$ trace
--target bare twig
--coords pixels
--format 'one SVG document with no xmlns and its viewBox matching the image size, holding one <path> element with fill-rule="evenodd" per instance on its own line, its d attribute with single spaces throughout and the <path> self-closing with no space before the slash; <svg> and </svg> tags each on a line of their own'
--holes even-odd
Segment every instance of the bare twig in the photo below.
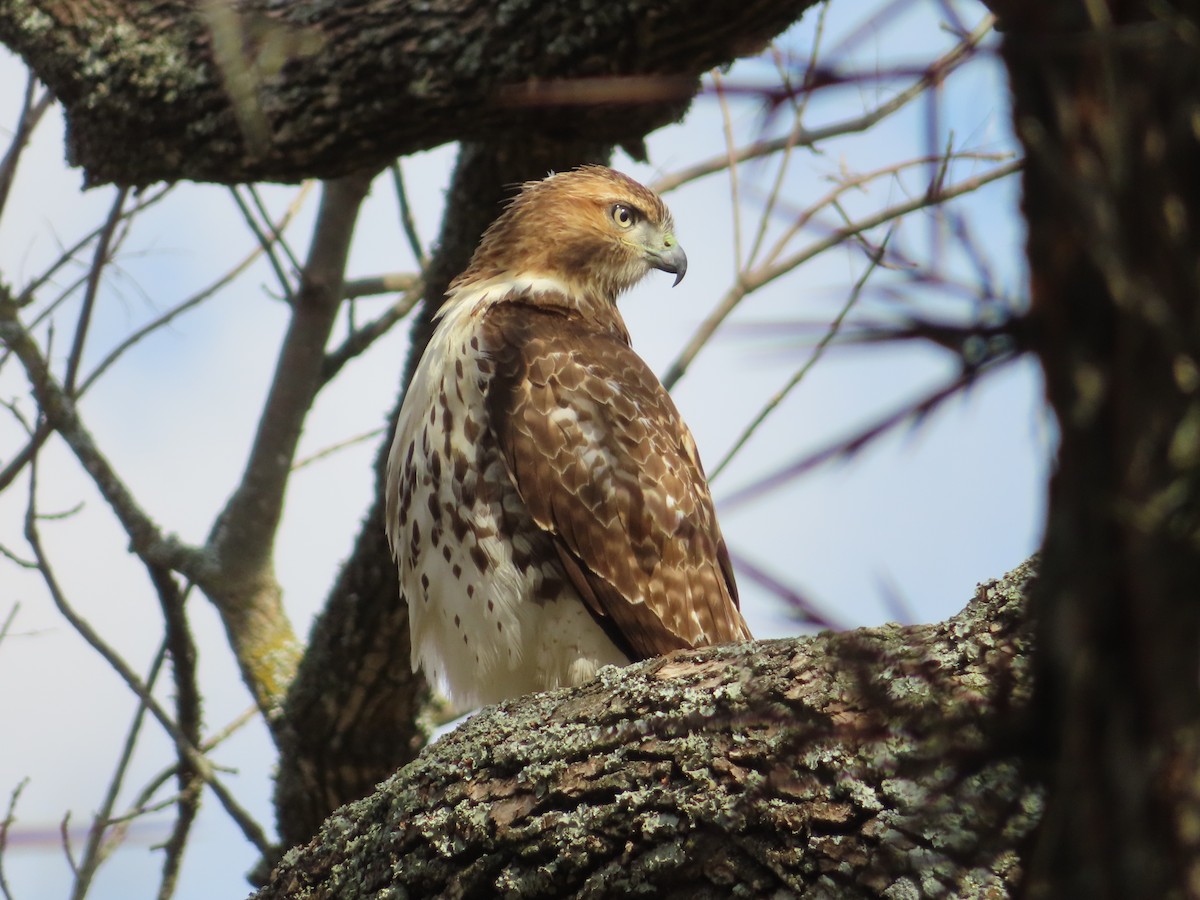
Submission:
<svg viewBox="0 0 1200 900">
<path fill-rule="evenodd" d="M 238 187 L 234 186 L 229 189 L 230 193 L 249 228 L 257 240 L 260 248 L 266 256 L 279 284 L 282 297 L 290 303 L 292 299 L 293 291 L 290 279 L 275 251 L 276 244 L 274 239 L 264 231 L 253 212 L 242 197 Z"/>
<path fill-rule="evenodd" d="M 423 283 L 417 281 L 391 306 L 375 319 L 350 333 L 341 345 L 328 353 L 322 366 L 321 379 L 322 386 L 331 381 L 348 362 L 365 352 L 374 342 L 389 332 L 392 327 L 408 315 L 415 307 L 423 295 Z"/>
<path fill-rule="evenodd" d="M 743 577 L 758 584 L 783 602 L 792 613 L 798 622 L 818 627 L 839 630 L 846 628 L 848 623 L 837 621 L 823 612 L 807 597 L 771 574 L 762 567 L 730 549 L 731 559 L 741 581 Z"/>
<path fill-rule="evenodd" d="M 4 157 L 0 161 L 0 216 L 2 216 L 9 196 L 21 155 L 28 145 L 30 137 L 54 99 L 49 89 L 43 89 L 40 95 L 36 92 L 37 84 L 36 76 L 31 70 L 28 74 L 21 112 L 18 117 L 16 127 Z"/>
<path fill-rule="evenodd" d="M 355 279 L 345 283 L 343 289 L 343 298 L 348 299 L 356 299 L 361 297 L 395 293 L 409 294 L 417 291 L 418 300 L 423 287 L 420 275 L 408 273 L 390 273 L 381 275 Z"/>
<path fill-rule="evenodd" d="M 150 800 L 165 783 L 178 775 L 179 767 L 177 762 L 165 768 L 148 781 L 125 813 L 113 819 L 113 822 L 124 823 L 150 812 L 158 811 L 177 802 L 180 798 L 177 794 L 151 805 Z M 200 748 L 203 753 L 208 753 L 262 713 L 257 706 L 251 706 L 220 730 L 204 741 Z M 222 768 L 214 765 L 214 771 Z"/>
<path fill-rule="evenodd" d="M 416 228 L 405 186 L 400 161 L 396 160 L 390 167 L 394 189 L 396 193 L 399 208 L 401 225 L 414 258 L 422 272 L 426 268 L 427 258 L 418 234 Z"/>
<path fill-rule="evenodd" d="M 246 271 L 265 251 L 258 245 L 239 263 L 209 285 L 160 315 L 126 337 L 113 348 L 81 382 L 73 395 L 75 399 L 83 396 L 126 352 L 145 338 L 212 297 Z M 54 430 L 48 422 L 41 421 L 27 443 L 0 471 L 0 491 L 5 490 L 28 463 L 33 454 Z M 273 225 L 274 232 L 282 232 L 298 212 L 312 183 L 306 182 L 278 222 Z M 121 214 L 126 219 L 137 210 Z M 48 313 L 48 309 L 36 318 L 40 319 Z M 78 283 L 83 283 L 85 276 Z"/>
<path fill-rule="evenodd" d="M 292 271 L 300 271 L 300 264 L 298 259 L 288 243 L 281 227 L 275 224 L 263 201 L 260 193 L 256 185 L 251 184 L 246 188 L 262 221 L 270 232 L 272 242 L 280 247 L 287 259 Z M 290 206 L 295 207 L 298 201 L 306 196 L 314 182 L 310 180 L 303 183 L 297 194 L 297 198 Z"/>
<path fill-rule="evenodd" d="M 709 480 L 715 480 L 747 442 L 754 433 L 795 387 L 799 384 L 815 365 L 839 332 L 846 317 L 857 302 L 870 276 L 877 268 L 885 252 L 888 241 L 894 232 L 894 227 L 870 258 L 870 263 L 853 287 L 846 301 L 806 361 L 789 380 L 762 408 L 735 441 L 733 445 L 713 470 Z"/>
<path fill-rule="evenodd" d="M 870 171 L 850 174 L 843 174 L 831 179 L 835 184 L 827 193 L 795 213 L 787 229 L 782 232 L 765 256 L 764 266 L 780 258 L 793 239 L 807 227 L 821 210 L 827 207 L 834 209 L 843 220 L 845 226 L 851 226 L 850 218 L 839 205 L 840 198 L 848 192 L 863 189 L 872 182 L 885 177 L 899 177 L 904 171 L 942 161 L 940 156 L 924 155 L 884 166 Z M 1010 162 L 1013 154 L 964 151 L 956 155 L 955 159 L 988 162 Z M 926 191 L 922 196 L 927 206 L 940 201 L 930 199 Z M 855 232 L 851 237 L 857 237 L 860 232 Z"/>
<path fill-rule="evenodd" d="M 933 84 L 944 78 L 972 55 L 979 44 L 991 31 L 996 18 L 989 13 L 963 41 L 937 60 L 919 75 L 912 84 L 885 102 L 863 114 L 816 129 L 804 129 L 798 122 L 792 133 L 778 138 L 755 142 L 737 152 L 735 158 L 738 163 L 779 152 L 790 146 L 812 146 L 828 139 L 865 131 L 902 108 L 921 95 Z M 666 193 L 692 181 L 723 171 L 729 164 L 728 156 L 722 154 L 660 179 L 652 185 L 657 192 Z"/>
<path fill-rule="evenodd" d="M 787 273 L 821 253 L 841 243 L 850 237 L 927 206 L 932 202 L 943 202 L 974 191 L 987 184 L 1013 174 L 1022 168 L 1023 163 L 1018 160 L 997 167 L 982 175 L 957 183 L 931 198 L 924 196 L 888 207 L 851 224 L 835 230 L 822 239 L 795 253 L 773 264 L 765 264 L 754 271 L 742 274 L 693 335 L 663 378 L 663 383 L 669 388 L 676 384 L 720 325 L 748 294 Z"/>
<path fill-rule="evenodd" d="M 988 360 L 981 365 L 968 370 L 920 400 L 885 416 L 848 440 L 840 440 L 826 448 L 782 467 L 719 501 L 723 510 L 731 510 L 759 498 L 817 466 L 834 459 L 852 455 L 897 426 L 906 422 L 923 420 L 943 402 L 979 379 L 1000 369 L 1018 357 L 1015 353 Z"/>
<path fill-rule="evenodd" d="M 150 566 L 149 572 L 159 598 L 165 625 L 164 645 L 171 657 L 175 689 L 176 721 L 189 746 L 200 746 L 202 725 L 200 696 L 196 678 L 196 651 L 185 609 L 187 589 L 180 586 L 171 572 L 160 567 Z M 198 813 L 203 778 L 190 763 L 188 755 L 177 748 L 179 792 L 178 811 L 174 828 L 166 843 L 159 900 L 167 900 L 174 892 L 188 835 Z"/>
<path fill-rule="evenodd" d="M 0 624 L 0 643 L 1 645 L 6 637 L 7 637 L 13 623 L 20 608 L 20 602 L 15 602 L 6 616 L 2 624 Z"/>
<path fill-rule="evenodd" d="M 154 698 L 148 688 L 117 652 L 102 639 L 97 631 L 73 609 L 59 585 L 41 541 L 37 522 L 40 517 L 36 510 L 37 466 L 36 457 L 30 469 L 30 497 L 25 520 L 25 535 L 35 555 L 43 581 L 56 607 L 71 626 L 112 668 L 170 736 L 192 767 L 200 774 L 247 839 L 262 853 L 269 852 L 270 843 L 262 829 L 234 798 L 219 780 L 210 761 L 189 742 L 172 719 Z"/>
<path fill-rule="evenodd" d="M 84 851 L 72 887 L 71 900 L 81 900 L 85 896 L 100 865 L 119 841 L 105 839 L 118 796 L 139 738 L 146 711 L 145 703 L 139 703 L 128 731 L 113 775 L 109 780 L 105 795 L 89 829 Z M 148 692 L 153 689 L 165 655 L 165 646 L 156 654 L 145 682 Z"/>
<path fill-rule="evenodd" d="M 101 377 L 123 354 L 147 336 L 165 326 L 183 314 L 195 308 L 216 294 L 248 269 L 266 251 L 260 244 L 227 272 L 202 289 L 130 334 L 113 348 L 81 384 L 77 396 L 81 395 Z M 274 233 L 282 234 L 301 207 L 312 183 L 307 181 L 296 194 L 291 204 L 278 221 L 271 226 Z"/>
<path fill-rule="evenodd" d="M 32 569 L 36 569 L 36 563 L 21 557 L 1 543 L 0 545 L 0 555 L 21 568 Z"/>
<path fill-rule="evenodd" d="M 63 250 L 57 259 L 38 276 L 21 290 L 14 301 L 19 308 L 28 304 L 37 292 L 57 274 L 59 270 L 75 259 L 82 250 L 99 237 L 105 226 L 101 225 L 86 234 L 70 247 Z M 140 195 L 137 203 L 125 210 L 122 216 L 123 220 L 128 221 L 144 210 L 161 201 L 172 189 L 173 185 L 164 185 L 159 188 L 144 192 Z M 32 324 L 38 324 L 36 318 Z"/>
<path fill-rule="evenodd" d="M 20 780 L 11 792 L 5 816 L 0 825 L 0 890 L 5 900 L 15 900 L 7 881 L 4 865 L 8 842 L 8 836 L 13 825 L 16 820 L 15 812 L 17 804 L 23 791 L 29 782 L 29 777 Z"/>
<path fill-rule="evenodd" d="M 722 78 L 719 71 L 713 71 L 712 76 L 714 86 L 721 112 L 722 122 L 722 130 L 726 148 L 731 208 L 731 223 L 735 270 L 741 272 L 743 264 L 741 209 L 736 153 L 736 146 L 728 100 L 722 88 Z"/>
<path fill-rule="evenodd" d="M 142 559 L 187 573 L 192 580 L 203 583 L 209 580 L 209 565 L 196 549 L 183 544 L 175 538 L 163 535 L 158 527 L 141 508 L 122 480 L 99 450 L 77 413 L 74 403 L 52 375 L 46 361 L 28 332 L 19 321 L 15 304 L 0 299 L 0 339 L 20 360 L 45 419 L 62 437 L 102 494 L 130 537 L 132 548 Z"/>
<path fill-rule="evenodd" d="M 308 456 L 296 461 L 292 468 L 294 472 L 313 464 L 340 451 L 364 442 L 375 439 L 384 433 L 388 429 L 381 427 L 354 436 L 326 447 Z"/>
<path fill-rule="evenodd" d="M 72 873 L 78 878 L 79 874 L 79 867 L 74 857 L 74 853 L 71 845 L 70 824 L 71 813 L 68 809 L 60 822 L 59 832 L 61 845 L 63 849 L 65 858 Z"/>
<path fill-rule="evenodd" d="M 76 376 L 86 340 L 103 271 L 110 259 L 110 249 L 115 231 L 122 218 L 122 210 L 129 188 L 119 188 L 116 193 L 112 207 L 98 238 L 93 257 L 93 262 L 88 274 L 83 302 L 71 349 L 68 355 L 63 383 L 63 389 L 67 395 L 74 396 Z"/>
<path fill-rule="evenodd" d="M 805 91 L 796 92 L 790 90 L 790 76 L 776 48 L 774 55 L 781 82 L 788 91 L 796 125 L 789 131 L 776 169 L 774 181 L 759 219 L 759 226 L 747 259 L 747 265 L 752 267 L 762 247 L 775 206 L 782 193 L 784 179 L 792 158 L 805 110 L 812 95 Z M 806 82 L 816 67 L 830 5 L 826 3 L 821 5 L 811 50 L 804 70 Z"/>
</svg>

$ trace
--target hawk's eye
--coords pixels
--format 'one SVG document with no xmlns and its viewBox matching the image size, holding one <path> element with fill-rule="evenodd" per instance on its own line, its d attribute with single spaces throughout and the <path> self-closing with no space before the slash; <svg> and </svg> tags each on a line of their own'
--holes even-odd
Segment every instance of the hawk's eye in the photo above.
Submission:
<svg viewBox="0 0 1200 900">
<path fill-rule="evenodd" d="M 612 218 L 617 225 L 622 228 L 630 228 L 637 220 L 637 213 L 629 207 L 621 204 L 617 204 L 612 207 L 611 212 Z"/>
</svg>

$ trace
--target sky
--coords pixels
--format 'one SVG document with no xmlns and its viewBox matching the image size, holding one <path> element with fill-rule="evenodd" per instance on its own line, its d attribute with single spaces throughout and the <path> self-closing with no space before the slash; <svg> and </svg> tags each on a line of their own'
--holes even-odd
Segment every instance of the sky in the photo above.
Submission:
<svg viewBox="0 0 1200 900">
<path fill-rule="evenodd" d="M 943 619 L 964 606 L 978 582 L 1003 574 L 1033 552 L 1040 540 L 1052 439 L 1035 364 L 1023 360 L 948 402 L 920 426 L 899 428 L 850 459 L 827 464 L 749 504 L 723 503 L 763 474 L 855 433 L 865 424 L 942 384 L 954 372 L 949 360 L 926 347 L 870 345 L 837 350 L 824 356 L 712 484 L 723 528 L 734 555 L 803 593 L 833 621 L 846 626 Z M 139 345 L 88 393 L 80 409 L 97 442 L 163 529 L 200 543 L 240 474 L 287 318 L 269 270 L 260 264 L 212 300 Z M 126 688 L 54 610 L 38 578 L 0 558 L 0 621 L 19 603 L 11 634 L 0 646 L 0 802 L 26 777 L 4 870 L 16 898 L 67 896 L 71 876 L 59 842 L 59 823 L 69 809 L 71 827 L 83 827 L 102 797 L 136 708 Z M 785 385 L 812 352 L 811 334 L 795 324 L 829 322 L 864 269 L 861 251 L 841 249 L 819 256 L 786 279 L 749 297 L 672 392 L 711 471 L 768 398 Z M 84 363 L 85 372 L 133 329 L 202 287 L 249 252 L 253 240 L 225 188 L 185 184 L 139 220 L 101 293 Z M 40 460 L 39 508 L 72 515 L 43 523 L 44 539 L 68 598 L 111 644 L 145 673 L 162 630 L 156 603 L 120 529 L 61 443 L 51 442 Z M 929 143 L 1013 151 L 1002 70 L 993 57 L 976 62 L 945 84 L 936 132 L 922 103 L 874 131 L 796 155 L 784 180 L 782 212 L 770 218 L 769 234 L 777 235 L 795 210 L 829 190 L 831 177 L 925 154 Z M 667 196 L 690 261 L 687 279 L 675 289 L 655 273 L 621 302 L 636 348 L 659 374 L 665 372 L 735 275 L 730 179 L 714 175 Z M 378 436 L 330 456 L 294 474 L 276 554 L 287 610 L 300 634 L 306 633 L 367 509 Z M 81 172 L 65 167 L 61 119 L 55 111 L 34 137 L 0 227 L 0 278 L 20 287 L 105 215 L 114 197 L 110 188 L 80 192 Z M 949 45 L 940 4 L 915 2 L 831 11 L 822 37 L 848 71 L 879 72 L 926 60 Z M 386 425 L 408 347 L 403 326 L 356 360 L 318 400 L 302 439 L 301 457 Z M 185 863 L 179 898 L 244 896 L 255 856 L 208 795 Z M 1004 295 L 1024 292 L 1017 180 L 1010 177 L 959 203 Z M 618 154 L 613 164 L 645 183 L 722 151 L 723 110 L 711 93 L 698 99 L 686 122 L 651 135 L 647 165 Z M 197 642 L 207 727 L 215 732 L 250 706 L 218 620 L 201 595 L 188 601 Z M 349 264 L 350 278 L 413 269 L 388 181 L 380 179 L 364 209 Z M 169 815 L 151 815 L 102 868 L 91 896 L 104 899 L 153 896 Z M 269 826 L 273 749 L 261 723 L 253 722 L 214 752 L 239 800 Z M 427 247 L 434 236 L 456 152 L 445 146 L 402 162 L 419 231 Z M 902 270 L 882 272 L 861 304 L 865 313 L 885 319 L 902 307 L 953 318 L 966 307 L 944 291 L 913 289 Z M 809 128 L 848 117 L 896 89 L 896 81 L 870 78 L 816 95 L 805 114 Z M 739 577 L 747 619 L 758 637 L 783 637 L 804 631 L 780 601 L 743 572 Z M 950 271 L 967 278 L 972 266 L 930 215 L 916 215 L 892 238 L 919 259 L 937 243 Z M 131 767 L 124 802 L 173 758 L 157 726 L 148 723 Z M 904 182 L 884 181 L 846 197 L 847 212 L 860 214 L 924 190 L 924 169 Z M 0 496 L 0 545 L 28 557 L 21 533 L 29 483 L 21 481 Z M 739 181 L 744 250 L 775 173 L 749 164 Z M 25 77 L 20 64 L 0 50 L 0 129 L 14 124 Z M 743 137 L 779 127 L 750 96 L 731 102 L 728 125 Z M 768 62 L 750 60 L 724 74 L 726 84 L 762 85 L 774 74 Z M 781 42 L 800 59 L 808 52 L 818 26 L 812 13 Z M 302 256 L 316 207 L 314 190 L 288 233 Z M 0 400 L 23 397 L 25 380 L 12 360 L 0 370 Z M 65 304 L 51 355 L 62 364 L 78 297 Z M 20 445 L 20 432 L 0 409 L 0 463 Z M 279 212 L 296 196 L 293 187 L 266 187 L 267 204 Z M 360 320 L 378 314 L 386 297 L 358 301 Z M 951 181 L 982 171 L 986 163 L 955 164 Z M 984 11 L 965 2 L 955 7 L 972 26 Z"/>
</svg>

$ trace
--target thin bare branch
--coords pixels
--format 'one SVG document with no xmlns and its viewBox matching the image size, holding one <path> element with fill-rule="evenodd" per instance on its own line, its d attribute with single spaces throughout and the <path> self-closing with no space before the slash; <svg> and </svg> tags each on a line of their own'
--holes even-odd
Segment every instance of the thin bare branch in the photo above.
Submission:
<svg viewBox="0 0 1200 900">
<path fill-rule="evenodd" d="M 171 658 L 176 710 L 176 723 L 190 747 L 200 746 L 202 737 L 201 702 L 196 673 L 196 649 L 186 614 L 186 598 L 189 588 L 182 588 L 169 570 L 152 566 L 148 570 L 157 593 L 164 620 L 164 645 Z M 188 837 L 199 809 L 203 778 L 190 763 L 187 754 L 179 751 L 177 746 L 179 793 L 175 825 L 164 846 L 165 850 L 159 900 L 166 900 L 174 893 Z"/>
<path fill-rule="evenodd" d="M 20 556 L 3 544 L 0 544 L 0 555 L 21 568 L 28 569 L 36 569 L 36 563 Z"/>
<path fill-rule="evenodd" d="M 829 139 L 862 132 L 903 108 L 972 56 L 979 44 L 994 29 L 995 17 L 989 13 L 965 39 L 923 71 L 910 86 L 901 91 L 887 101 L 860 115 L 817 129 L 805 129 L 799 123 L 787 136 L 755 142 L 738 151 L 734 157 L 738 163 L 779 152 L 790 146 L 812 146 Z M 669 192 L 685 184 L 722 171 L 728 166 L 728 155 L 718 155 L 658 180 L 652 186 L 659 193 Z"/>
<path fill-rule="evenodd" d="M 265 854 L 270 848 L 270 843 L 261 827 L 234 799 L 217 777 L 211 762 L 188 741 L 177 725 L 154 698 L 148 688 L 126 662 L 70 604 L 60 586 L 44 549 L 37 524 L 40 517 L 36 505 L 37 481 L 37 463 L 35 457 L 30 476 L 30 496 L 25 519 L 25 535 L 38 562 L 40 573 L 55 606 L 71 626 L 112 668 L 170 736 L 195 771 L 200 774 L 247 839 Z"/>
<path fill-rule="evenodd" d="M 2 624 L 0 624 L 0 644 L 2 644 L 8 634 L 20 608 L 20 602 L 14 602 L 12 607 L 6 616 Z"/>
<path fill-rule="evenodd" d="M 711 76 L 721 112 L 722 128 L 726 149 L 731 207 L 731 223 L 735 270 L 740 272 L 743 266 L 741 208 L 736 153 L 736 143 L 728 100 L 722 88 L 723 83 L 720 71 L 714 71 Z"/>
<path fill-rule="evenodd" d="M 28 304 L 39 290 L 55 276 L 64 266 L 73 261 L 79 253 L 100 236 L 106 225 L 102 224 L 89 232 L 60 253 L 59 257 L 38 276 L 23 288 L 13 301 L 18 308 Z M 122 219 L 128 221 L 146 209 L 156 204 L 168 195 L 174 185 L 167 184 L 155 189 L 140 193 L 138 202 L 123 212 Z"/>
<path fill-rule="evenodd" d="M 4 819 L 0 824 L 0 890 L 5 900 L 15 900 L 8 883 L 4 865 L 8 842 L 8 836 L 16 819 L 15 810 L 23 791 L 29 782 L 29 777 L 25 777 L 18 782 L 11 792 Z"/>
<path fill-rule="evenodd" d="M 100 865 L 119 842 L 108 831 L 117 799 L 139 738 L 146 711 L 145 703 L 139 703 L 128 731 L 113 775 L 110 779 L 104 796 L 89 828 L 83 854 L 72 887 L 71 900 L 81 900 L 85 896 Z M 165 656 L 165 645 L 156 653 L 145 682 L 148 691 L 152 691 Z"/>
<path fill-rule="evenodd" d="M 308 456 L 296 461 L 292 468 L 293 472 L 297 471 L 348 448 L 376 438 L 383 434 L 388 429 L 381 427 L 354 436 L 326 447 Z"/>
<path fill-rule="evenodd" d="M 772 47 L 774 59 L 781 83 L 787 94 L 792 110 L 795 124 L 788 134 L 776 168 L 774 181 L 759 219 L 759 226 L 747 260 L 747 265 L 752 266 L 761 251 L 776 204 L 782 194 L 784 179 L 792 159 L 802 125 L 804 113 L 813 95 L 810 91 L 804 90 L 816 69 L 823 41 L 830 5 L 827 1 L 820 8 L 811 49 L 804 70 L 804 83 L 798 91 L 792 89 L 791 75 L 776 46 Z"/>
<path fill-rule="evenodd" d="M 1023 162 L 1018 160 L 997 167 L 979 176 L 958 183 L 932 197 L 922 196 L 886 208 L 846 226 L 835 230 L 820 240 L 782 260 L 741 275 L 693 335 L 663 378 L 663 383 L 669 388 L 676 384 L 717 329 L 745 296 L 787 273 L 821 253 L 840 244 L 848 238 L 934 203 L 944 202 L 974 191 L 990 183 L 1013 174 L 1022 168 Z"/>
<path fill-rule="evenodd" d="M 64 815 L 59 825 L 60 841 L 68 866 L 77 879 L 80 871 L 74 856 L 74 852 L 71 845 L 70 824 L 71 812 L 68 810 Z"/>
<path fill-rule="evenodd" d="M 326 355 L 321 374 L 322 385 L 331 381 L 348 362 L 365 352 L 374 342 L 385 335 L 412 311 L 423 295 L 424 287 L 422 282 L 418 281 L 411 286 L 397 301 L 378 317 L 352 332 L 341 345 Z"/>
<path fill-rule="evenodd" d="M 125 813 L 112 819 L 113 823 L 128 823 L 142 815 L 163 809 L 179 801 L 179 795 L 175 794 L 157 803 L 151 804 L 150 800 L 165 783 L 179 774 L 179 764 L 175 763 L 165 768 L 148 781 Z M 262 713 L 257 706 L 251 706 L 225 726 L 204 741 L 200 748 L 206 755 Z M 220 771 L 221 767 L 214 765 L 214 770 Z"/>
<path fill-rule="evenodd" d="M 256 185 L 250 184 L 246 189 L 250 196 L 261 220 L 269 231 L 273 242 L 280 247 L 287 259 L 291 270 L 298 272 L 300 268 L 300 262 L 287 240 L 281 227 L 275 224 L 266 206 Z M 315 181 L 307 180 L 302 185 L 297 194 L 297 200 L 306 197 Z M 291 206 L 296 206 L 296 200 Z"/>
<path fill-rule="evenodd" d="M 207 286 L 133 332 L 115 346 L 95 368 L 81 384 L 76 396 L 80 396 L 102 376 L 124 353 L 143 339 L 209 299 L 234 281 L 265 253 L 264 247 L 258 245 L 232 268 Z M 305 200 L 312 182 L 306 182 L 296 194 L 291 204 L 272 228 L 275 233 L 282 233 L 297 213 Z M 5 482 L 0 479 L 0 490 Z"/>
<path fill-rule="evenodd" d="M 163 536 L 154 522 L 146 515 L 98 448 L 77 414 L 74 404 L 49 371 L 48 366 L 29 333 L 22 327 L 13 304 L 0 300 L 0 338 L 20 359 L 43 414 L 64 439 L 126 529 L 134 549 L 143 559 L 155 561 L 182 571 L 192 570 L 203 578 L 205 569 L 197 551 L 170 537 Z"/>
<path fill-rule="evenodd" d="M 907 170 L 934 163 L 941 163 L 941 157 L 937 155 L 924 155 L 884 166 L 870 171 L 850 174 L 841 173 L 835 178 L 830 178 L 835 184 L 826 194 L 810 203 L 803 209 L 795 213 L 789 226 L 776 240 L 760 268 L 764 267 L 780 257 L 794 238 L 808 226 L 820 211 L 828 207 L 838 212 L 846 227 L 851 225 L 850 218 L 838 205 L 840 198 L 848 192 L 863 189 L 872 182 L 885 177 L 898 177 Z M 1012 160 L 1012 154 L 963 151 L 954 158 L 959 161 L 967 160 L 979 162 L 1007 162 Z M 923 194 L 927 206 L 939 201 L 929 199 L 929 191 Z"/>
<path fill-rule="evenodd" d="M 1013 160 L 975 177 L 961 181 L 945 189 L 913 198 L 903 203 L 893 205 L 838 229 L 824 239 L 773 264 L 762 267 L 756 271 L 751 281 L 752 289 L 763 285 L 787 273 L 816 255 L 850 237 L 920 209 L 946 202 L 977 190 L 991 183 L 1019 172 L 1024 166 L 1023 160 Z"/>
<path fill-rule="evenodd" d="M 67 395 L 74 396 L 76 379 L 103 272 L 111 258 L 110 253 L 116 228 L 122 219 L 122 209 L 130 189 L 124 187 L 117 190 L 111 210 L 99 234 L 93 257 L 93 261 L 87 277 L 86 288 L 82 306 L 66 365 L 66 371 L 63 381 L 63 389 Z"/>
<path fill-rule="evenodd" d="M 381 275 L 356 279 L 346 282 L 343 288 L 343 298 L 349 299 L 393 293 L 411 293 L 415 290 L 419 296 L 423 286 L 420 275 L 409 273 L 390 273 Z"/>
<path fill-rule="evenodd" d="M 846 318 L 860 297 L 869 277 L 875 272 L 884 255 L 889 239 L 894 232 L 893 228 L 877 250 L 871 256 L 868 266 L 852 288 L 846 301 L 806 361 L 780 390 L 770 398 L 755 417 L 746 427 L 710 475 L 710 481 L 717 478 L 762 424 L 787 396 L 805 377 L 823 355 L 840 330 Z"/>
<path fill-rule="evenodd" d="M 809 598 L 770 573 L 763 567 L 731 549 L 730 556 L 740 580 L 744 577 L 764 588 L 777 598 L 782 601 L 798 622 L 824 629 L 842 630 L 848 627 L 848 623 L 838 621 L 820 610 Z"/>
<path fill-rule="evenodd" d="M 29 71 L 21 111 L 18 116 L 17 124 L 5 155 L 0 161 L 0 217 L 2 217 L 15 177 L 21 155 L 28 146 L 30 138 L 44 114 L 48 110 L 54 99 L 52 93 L 47 89 L 43 89 L 39 96 L 36 89 L 38 83 L 35 75 Z"/>
<path fill-rule="evenodd" d="M 49 423 L 62 437 L 104 497 L 130 538 L 132 549 L 144 560 L 185 572 L 195 581 L 203 583 L 209 574 L 209 566 L 196 548 L 187 546 L 172 536 L 165 536 L 135 500 L 132 494 L 100 451 L 78 415 L 73 401 L 56 381 L 38 347 L 17 316 L 16 305 L 0 297 L 0 339 L 20 360 L 43 415 Z"/>
<path fill-rule="evenodd" d="M 293 290 L 291 281 L 275 251 L 276 243 L 273 237 L 264 231 L 253 211 L 242 197 L 238 186 L 233 186 L 229 191 L 249 228 L 257 240 L 260 248 L 265 254 L 279 284 L 282 297 L 288 302 L 292 302 Z"/>
<path fill-rule="evenodd" d="M 394 189 L 396 193 L 399 208 L 401 225 L 414 258 L 423 272 L 427 265 L 427 258 L 418 234 L 404 183 L 400 160 L 398 158 L 390 167 Z"/>
<path fill-rule="evenodd" d="M 723 510 L 730 510 L 759 498 L 825 462 L 855 454 L 877 438 L 906 422 L 921 421 L 945 401 L 981 378 L 997 371 L 1019 356 L 1014 353 L 996 357 L 966 371 L 920 400 L 885 416 L 848 440 L 840 440 L 826 448 L 782 467 L 724 498 L 719 502 Z"/>
</svg>

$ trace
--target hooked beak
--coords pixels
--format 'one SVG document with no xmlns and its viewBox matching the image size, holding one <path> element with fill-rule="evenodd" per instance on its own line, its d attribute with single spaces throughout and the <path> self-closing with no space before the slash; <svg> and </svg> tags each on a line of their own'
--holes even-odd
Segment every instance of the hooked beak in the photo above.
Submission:
<svg viewBox="0 0 1200 900">
<path fill-rule="evenodd" d="M 672 286 L 678 285 L 683 279 L 687 269 L 687 257 L 681 246 L 673 237 L 669 237 L 661 250 L 655 250 L 648 254 L 648 259 L 651 267 L 677 275 Z"/>
</svg>

